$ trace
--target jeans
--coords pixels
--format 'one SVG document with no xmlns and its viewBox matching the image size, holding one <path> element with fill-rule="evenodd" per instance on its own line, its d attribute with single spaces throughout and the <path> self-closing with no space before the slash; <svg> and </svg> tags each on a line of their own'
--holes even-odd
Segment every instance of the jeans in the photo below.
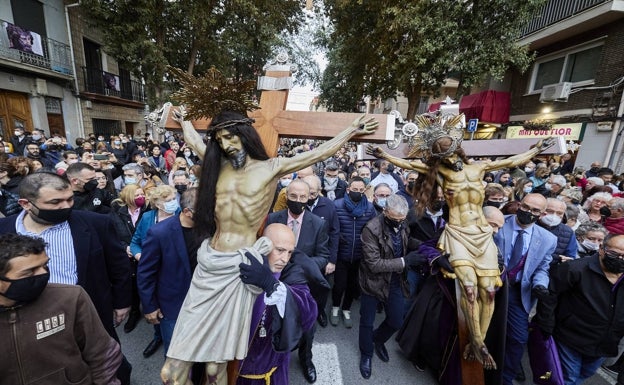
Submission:
<svg viewBox="0 0 624 385">
<path fill-rule="evenodd" d="M 165 357 L 168 350 L 172 337 L 174 329 L 176 323 L 176 319 L 170 319 L 165 317 L 160 320 L 160 332 L 164 347 L 164 351 Z"/>
<path fill-rule="evenodd" d="M 373 327 L 379 300 L 375 297 L 362 293 L 360 299 L 359 347 L 363 357 L 372 358 L 374 347 L 374 343 L 383 344 L 389 340 L 396 331 L 401 327 L 403 319 L 404 299 L 399 280 L 393 277 L 389 287 L 388 299 L 384 302 L 384 306 L 386 317 L 379 327 L 373 331 Z"/>
<path fill-rule="evenodd" d="M 565 385 L 576 385 L 580 384 L 593 375 L 601 365 L 604 360 L 602 357 L 589 357 L 562 343 L 557 342 L 557 347 L 560 359 Z"/>
<path fill-rule="evenodd" d="M 514 378 L 519 370 L 520 365 L 525 346 L 528 340 L 528 336 L 529 332 L 528 327 L 528 319 L 529 315 L 524 309 L 521 298 L 520 284 L 518 283 L 509 287 L 508 308 L 507 331 L 504 365 L 503 370 L 503 385 L 511 385 Z"/>
</svg>

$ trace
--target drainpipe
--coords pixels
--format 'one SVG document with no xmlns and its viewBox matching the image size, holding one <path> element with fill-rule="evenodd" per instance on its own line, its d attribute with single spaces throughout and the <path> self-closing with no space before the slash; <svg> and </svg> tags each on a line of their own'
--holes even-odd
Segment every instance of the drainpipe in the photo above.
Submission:
<svg viewBox="0 0 624 385">
<path fill-rule="evenodd" d="M 79 86 L 73 44 L 73 38 L 71 29 L 70 25 L 69 14 L 69 8 L 81 5 L 80 4 L 80 0 L 76 3 L 65 5 L 65 13 L 66 25 L 69 37 L 70 55 L 72 64 L 72 68 L 74 75 L 74 83 L 77 103 L 76 104 L 79 121 L 79 125 L 78 125 L 80 137 L 86 138 L 84 127 L 83 117 L 81 104 L 81 100 L 79 94 Z"/>
<path fill-rule="evenodd" d="M 609 145 L 610 154 L 607 154 L 608 163 L 608 167 L 613 169 L 617 165 L 613 163 L 616 162 L 615 156 L 617 152 L 618 148 L 620 144 L 621 137 L 624 131 L 624 124 L 622 124 L 622 118 L 624 111 L 624 92 L 622 92 L 622 95 L 616 118 L 614 125 L 612 140 L 613 146 Z M 613 170 L 617 173 L 619 173 L 619 170 Z"/>
</svg>

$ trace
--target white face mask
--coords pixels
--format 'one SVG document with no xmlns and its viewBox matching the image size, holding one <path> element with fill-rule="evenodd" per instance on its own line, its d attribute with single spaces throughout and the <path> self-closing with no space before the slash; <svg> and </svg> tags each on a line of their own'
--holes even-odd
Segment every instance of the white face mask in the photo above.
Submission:
<svg viewBox="0 0 624 385">
<path fill-rule="evenodd" d="M 532 187 L 526 187 L 522 190 L 526 193 L 530 193 L 532 191 Z"/>
<path fill-rule="evenodd" d="M 291 182 L 293 180 L 289 179 L 281 179 L 280 182 L 283 187 L 287 187 Z"/>
<path fill-rule="evenodd" d="M 533 172 L 533 169 L 528 167 L 525 167 L 524 169 L 525 173 L 528 173 Z"/>
<path fill-rule="evenodd" d="M 556 226 L 560 224 L 562 220 L 562 218 L 561 218 L 555 214 L 549 214 L 540 218 L 540 221 L 544 224 L 551 227 Z"/>
<path fill-rule="evenodd" d="M 599 249 L 599 244 L 592 242 L 587 239 L 585 239 L 581 244 L 586 250 L 591 251 L 595 251 Z"/>
</svg>

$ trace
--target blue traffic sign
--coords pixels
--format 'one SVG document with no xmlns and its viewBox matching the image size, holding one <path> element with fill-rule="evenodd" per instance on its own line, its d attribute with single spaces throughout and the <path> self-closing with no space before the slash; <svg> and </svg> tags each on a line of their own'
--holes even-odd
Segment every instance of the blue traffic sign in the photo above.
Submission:
<svg viewBox="0 0 624 385">
<path fill-rule="evenodd" d="M 467 129 L 468 132 L 475 132 L 477 131 L 478 121 L 480 120 L 476 119 L 470 119 L 469 122 Z"/>
</svg>

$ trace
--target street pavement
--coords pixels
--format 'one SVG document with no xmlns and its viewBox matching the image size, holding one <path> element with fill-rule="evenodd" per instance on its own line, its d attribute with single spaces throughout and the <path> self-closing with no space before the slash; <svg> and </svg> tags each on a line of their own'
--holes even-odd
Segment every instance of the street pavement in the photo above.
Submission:
<svg viewBox="0 0 624 385">
<path fill-rule="evenodd" d="M 317 385 L 359 385 L 364 384 L 387 385 L 409 384 L 413 385 L 436 384 L 435 378 L 429 371 L 419 372 L 413 366 L 403 355 L 393 338 L 387 345 L 391 361 L 385 363 L 373 356 L 372 375 L 369 380 L 363 379 L 359 372 L 358 330 L 359 312 L 359 304 L 356 300 L 353 307 L 354 328 L 346 329 L 341 323 L 336 327 L 329 325 L 323 329 L 316 323 L 317 329 L 313 349 L 313 361 L 317 370 Z M 135 330 L 128 334 L 124 333 L 122 325 L 117 329 L 122 342 L 122 350 L 133 366 L 131 385 L 154 385 L 161 384 L 159 375 L 164 359 L 162 348 L 150 358 L 143 358 L 142 352 L 152 338 L 153 327 L 142 320 Z M 290 377 L 290 385 L 304 385 L 308 384 L 303 377 L 296 352 L 291 353 Z M 600 385 L 615 384 L 615 379 L 601 369 L 598 373 L 586 381 L 583 385 Z M 525 355 L 524 365 L 526 372 L 527 381 L 516 383 L 520 385 L 532 385 L 529 365 Z M 383 314 L 377 314 L 376 324 L 383 320 Z"/>
</svg>

